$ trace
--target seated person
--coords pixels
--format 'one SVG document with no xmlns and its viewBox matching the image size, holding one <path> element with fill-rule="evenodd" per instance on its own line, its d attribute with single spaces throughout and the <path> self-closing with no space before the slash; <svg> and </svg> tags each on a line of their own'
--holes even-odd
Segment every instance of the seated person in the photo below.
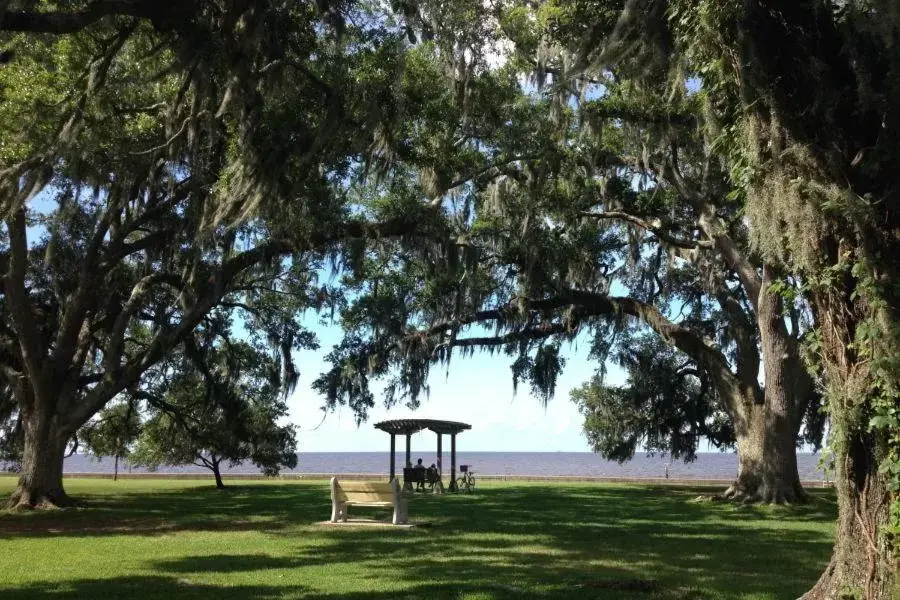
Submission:
<svg viewBox="0 0 900 600">
<path fill-rule="evenodd" d="M 419 470 L 420 469 L 426 469 L 421 458 L 419 458 L 416 465 L 412 468 Z M 422 480 L 418 481 L 416 485 L 416 489 L 424 490 L 425 488 L 424 477 Z"/>
<path fill-rule="evenodd" d="M 435 484 L 440 481 L 440 476 L 436 464 L 432 463 L 432 465 L 427 469 L 426 474 L 427 481 L 429 484 L 430 488 L 434 488 Z"/>
</svg>

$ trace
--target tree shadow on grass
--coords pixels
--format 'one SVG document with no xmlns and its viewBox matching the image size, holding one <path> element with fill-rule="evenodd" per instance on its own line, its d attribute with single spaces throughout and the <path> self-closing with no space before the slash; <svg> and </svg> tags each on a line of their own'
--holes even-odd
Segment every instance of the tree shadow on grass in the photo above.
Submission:
<svg viewBox="0 0 900 600">
<path fill-rule="evenodd" d="M 232 573 L 282 569 L 291 569 L 310 565 L 319 562 L 315 560 L 305 560 L 299 557 L 278 557 L 261 554 L 243 555 L 214 554 L 214 555 L 192 556 L 176 559 L 153 562 L 153 570 L 163 573 L 175 574 L 194 573 Z"/>
<path fill-rule="evenodd" d="M 87 579 L 68 581 L 58 584 L 40 583 L 14 590 L 0 589 L 0 600 L 33 600 L 38 598 L 50 600 L 136 600 L 207 600 L 211 598 L 218 600 L 244 600 L 248 599 L 265 600 L 287 598 L 304 598 L 308 589 L 298 586 L 289 587 L 260 585 L 220 586 L 193 583 L 171 577 L 155 576 L 136 576 L 105 579 Z"/>
<path fill-rule="evenodd" d="M 387 538 L 367 532 L 328 532 L 329 544 L 316 546 L 316 557 L 325 563 L 345 559 L 372 561 L 413 583 L 447 572 L 446 582 L 529 581 L 531 586 L 549 586 L 547 597 L 567 597 L 573 588 L 604 580 L 610 572 L 625 566 L 628 576 L 614 575 L 614 580 L 662 581 L 659 589 L 632 590 L 625 597 L 705 597 L 708 592 L 772 594 L 795 597 L 814 583 L 829 558 L 832 540 L 829 532 L 799 529 L 782 530 L 783 521 L 834 520 L 834 507 L 825 503 L 799 507 L 744 507 L 688 502 L 686 495 L 697 491 L 687 489 L 683 495 L 649 488 L 644 495 L 633 489 L 596 487 L 571 489 L 549 488 L 510 488 L 487 491 L 481 498 L 455 497 L 452 511 L 430 513 L 436 507 L 422 504 L 420 513 L 435 520 L 433 532 L 413 532 L 409 538 Z"/>
<path fill-rule="evenodd" d="M 387 575 L 387 579 L 402 584 L 402 590 L 346 590 L 334 591 L 308 590 L 303 593 L 304 598 L 316 600 L 338 599 L 377 600 L 396 598 L 449 598 L 473 597 L 501 600 L 523 598 L 560 599 L 575 596 L 579 598 L 656 598 L 668 600 L 700 600 L 706 596 L 684 588 L 666 588 L 657 580 L 638 577 L 628 570 L 611 568 L 588 573 L 580 571 L 581 564 L 563 565 L 542 565 L 539 571 L 541 580 L 537 583 L 526 578 L 525 573 L 533 573 L 538 565 L 530 561 L 517 565 L 507 565 L 500 570 L 477 552 L 468 559 L 451 561 L 455 569 L 449 573 L 435 568 L 434 561 L 424 561 L 421 575 L 413 575 L 398 568 L 394 561 L 384 559 L 385 548 L 376 544 L 373 550 L 383 558 L 372 570 Z M 338 562 L 330 555 L 323 557 L 312 555 L 303 558 L 254 555 L 189 556 L 184 559 L 154 563 L 154 569 L 164 573 L 229 573 L 258 570 L 292 569 L 327 564 L 339 571 L 349 563 L 355 562 L 358 557 L 344 555 Z"/>
<path fill-rule="evenodd" d="M 827 560 L 830 542 L 813 535 L 799 536 L 787 543 L 749 535 L 721 536 L 717 539 L 656 536 L 634 542 L 628 541 L 628 528 L 609 528 L 592 543 L 574 545 L 570 540 L 530 538 L 520 539 L 429 539 L 383 540 L 362 532 L 347 539 L 332 539 L 330 544 L 296 554 L 304 564 L 314 561 L 337 568 L 348 563 L 362 563 L 389 573 L 410 586 L 427 580 L 451 588 L 461 582 L 474 589 L 491 588 L 498 582 L 515 582 L 521 590 L 544 590 L 531 595 L 549 598 L 567 598 L 577 591 L 604 590 L 595 597 L 622 591 L 622 597 L 657 598 L 691 596 L 699 598 L 758 593 L 763 595 L 788 589 L 794 598 L 813 583 Z"/>
<path fill-rule="evenodd" d="M 331 509 L 327 486 L 263 485 L 233 486 L 224 491 L 217 490 L 212 486 L 96 495 L 88 498 L 88 508 L 24 513 L 0 512 L 0 538 L 27 536 L 41 537 L 46 536 L 160 535 L 183 531 L 263 531 L 284 529 L 320 520 Z"/>
</svg>

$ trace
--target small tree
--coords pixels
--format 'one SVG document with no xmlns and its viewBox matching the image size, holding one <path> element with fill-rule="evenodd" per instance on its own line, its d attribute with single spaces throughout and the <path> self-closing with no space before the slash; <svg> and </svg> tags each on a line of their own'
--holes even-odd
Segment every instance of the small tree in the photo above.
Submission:
<svg viewBox="0 0 900 600">
<path fill-rule="evenodd" d="M 172 379 L 161 396 L 145 390 L 137 394 L 147 400 L 149 417 L 130 457 L 131 463 L 155 469 L 162 465 L 194 464 L 210 469 L 214 474 L 217 488 L 224 489 L 220 467 L 223 461 L 233 466 L 249 459 L 267 475 L 277 475 L 282 467 L 292 468 L 297 464 L 295 431 L 292 425 L 279 425 L 278 421 L 288 413 L 279 381 L 274 381 L 272 376 L 277 370 L 273 360 L 258 352 L 249 343 L 231 343 L 226 350 L 212 350 L 205 356 L 212 364 L 202 364 L 197 369 L 189 365 Z"/>
<path fill-rule="evenodd" d="M 572 390 L 570 395 L 584 417 L 583 430 L 592 449 L 605 457 L 622 462 L 632 459 L 639 446 L 653 453 L 668 454 L 673 459 L 694 460 L 699 443 L 704 438 L 717 447 L 733 446 L 735 442 L 734 426 L 721 399 L 717 396 L 708 376 L 682 355 L 654 335 L 644 335 L 629 339 L 628 347 L 622 347 L 615 360 L 628 374 L 627 383 L 622 387 L 607 385 L 599 374 Z"/>
<path fill-rule="evenodd" d="M 79 438 L 89 452 L 99 459 L 110 456 L 114 457 L 114 481 L 117 481 L 119 462 L 129 456 L 133 442 L 140 433 L 141 427 L 140 416 L 134 401 L 125 401 L 110 406 L 99 413 L 98 418 L 85 426 L 79 433 Z"/>
</svg>

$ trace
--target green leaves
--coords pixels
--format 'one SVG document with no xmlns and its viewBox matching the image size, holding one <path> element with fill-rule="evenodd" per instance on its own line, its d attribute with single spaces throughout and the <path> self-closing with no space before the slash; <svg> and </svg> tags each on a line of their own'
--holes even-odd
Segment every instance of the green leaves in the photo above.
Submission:
<svg viewBox="0 0 900 600">
<path fill-rule="evenodd" d="M 112 457 L 127 458 L 130 454 L 134 442 L 141 432 L 141 421 L 139 409 L 134 401 L 129 400 L 109 405 L 105 408 L 89 423 L 79 431 L 78 436 L 86 450 L 97 457 Z"/>
<path fill-rule="evenodd" d="M 726 447 L 734 444 L 734 426 L 717 397 L 706 374 L 655 336 L 654 335 L 627 336 L 616 356 L 617 361 L 626 371 L 628 378 L 622 387 L 606 385 L 600 376 L 596 376 L 571 392 L 571 400 L 576 403 L 585 418 L 583 429 L 593 450 L 608 459 L 626 461 L 632 458 L 637 448 L 671 455 L 673 459 L 693 460 L 701 439 L 705 439 L 717 446 Z"/>
<path fill-rule="evenodd" d="M 296 464 L 295 427 L 280 424 L 288 411 L 281 389 L 281 377 L 273 379 L 272 373 L 279 368 L 273 357 L 255 349 L 247 343 L 234 340 L 220 347 L 208 348 L 177 366 L 176 376 L 170 381 L 163 380 L 140 396 L 146 403 L 147 418 L 129 460 L 134 464 L 155 468 L 162 465 L 199 464 L 209 467 L 223 460 L 235 464 L 248 459 L 268 475 L 276 475 L 282 467 L 293 468 Z"/>
<path fill-rule="evenodd" d="M 886 414 L 877 415 L 872 417 L 869 422 L 869 427 L 874 429 L 885 428 L 899 424 L 898 421 L 894 414 L 889 414 L 886 410 Z"/>
</svg>

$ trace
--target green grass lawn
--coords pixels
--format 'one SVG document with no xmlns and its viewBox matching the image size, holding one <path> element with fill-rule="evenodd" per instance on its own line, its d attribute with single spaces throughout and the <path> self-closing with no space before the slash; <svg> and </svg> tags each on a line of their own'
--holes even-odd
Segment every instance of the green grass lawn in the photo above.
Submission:
<svg viewBox="0 0 900 600">
<path fill-rule="evenodd" d="M 328 527 L 316 524 L 331 515 L 327 482 L 248 482 L 220 492 L 201 481 L 68 479 L 67 491 L 91 503 L 87 509 L 25 513 L 0 512 L 0 599 L 249 599 L 286 598 L 380 600 L 414 598 L 512 599 L 517 598 L 634 598 L 638 599 L 795 598 L 813 584 L 829 558 L 836 510 L 831 491 L 815 490 L 812 504 L 802 507 L 748 507 L 691 501 L 704 490 L 613 485 L 494 484 L 484 486 L 474 495 L 416 497 L 410 505 L 410 520 L 424 525 L 413 529 Z M 10 492 L 15 480 L 0 476 L 0 495 Z M 357 509 L 356 514 L 386 515 Z"/>
</svg>

